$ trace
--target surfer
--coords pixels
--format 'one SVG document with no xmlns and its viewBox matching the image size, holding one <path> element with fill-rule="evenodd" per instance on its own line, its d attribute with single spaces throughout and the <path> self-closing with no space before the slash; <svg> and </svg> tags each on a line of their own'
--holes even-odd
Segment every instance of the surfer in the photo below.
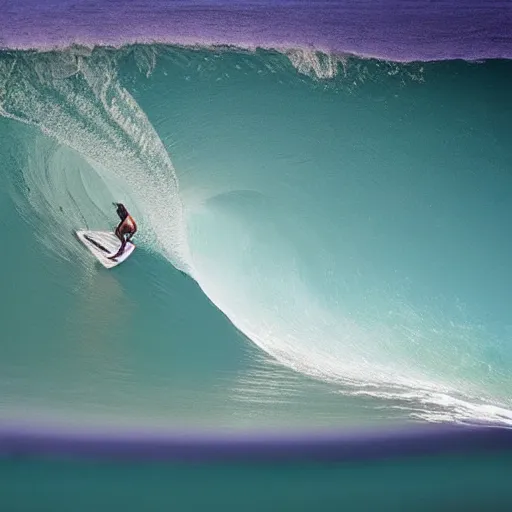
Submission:
<svg viewBox="0 0 512 512">
<path fill-rule="evenodd" d="M 126 244 L 130 241 L 137 231 L 137 226 L 134 219 L 128 212 L 125 206 L 121 203 L 112 203 L 117 207 L 116 211 L 121 220 L 115 231 L 115 235 L 118 237 L 121 242 L 121 246 L 117 253 L 113 256 L 109 257 L 109 259 L 114 260 L 118 257 L 123 254 Z M 128 235 L 126 239 L 124 235 Z"/>
</svg>

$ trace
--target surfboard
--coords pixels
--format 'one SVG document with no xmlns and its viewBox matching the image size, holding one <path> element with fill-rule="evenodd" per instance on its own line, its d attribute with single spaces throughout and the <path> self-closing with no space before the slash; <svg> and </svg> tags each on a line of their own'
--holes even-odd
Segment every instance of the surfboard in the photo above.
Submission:
<svg viewBox="0 0 512 512">
<path fill-rule="evenodd" d="M 126 245 L 123 254 L 114 260 L 107 259 L 111 256 L 115 255 L 121 246 L 121 242 L 112 232 L 94 231 L 75 231 L 78 238 L 89 250 L 104 267 L 109 269 L 114 267 L 125 261 L 132 254 L 135 249 L 135 245 L 129 241 Z"/>
</svg>

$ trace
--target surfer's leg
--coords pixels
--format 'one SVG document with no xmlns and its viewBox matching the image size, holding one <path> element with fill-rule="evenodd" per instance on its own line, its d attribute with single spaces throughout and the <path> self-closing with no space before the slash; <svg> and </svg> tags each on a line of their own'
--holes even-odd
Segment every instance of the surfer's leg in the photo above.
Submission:
<svg viewBox="0 0 512 512">
<path fill-rule="evenodd" d="M 115 255 L 110 257 L 109 258 L 109 259 L 114 260 L 118 257 L 123 254 L 127 241 L 125 238 L 126 233 L 125 230 L 120 227 L 122 226 L 118 226 L 115 231 L 115 234 L 120 241 L 121 241 L 121 245 L 119 249 Z"/>
<path fill-rule="evenodd" d="M 118 226 L 115 231 L 115 234 L 117 237 L 121 242 L 121 243 L 125 242 L 124 235 L 119 228 L 119 226 Z"/>
<path fill-rule="evenodd" d="M 122 255 L 125 249 L 126 243 L 127 245 L 127 240 L 124 239 L 124 236 L 121 236 L 121 242 L 122 240 L 121 246 L 118 251 L 114 256 L 109 257 L 109 259 L 113 260 Z"/>
<path fill-rule="evenodd" d="M 123 235 L 122 239 L 122 243 L 120 248 L 118 252 L 118 256 L 119 256 L 124 252 L 127 242 Z"/>
</svg>

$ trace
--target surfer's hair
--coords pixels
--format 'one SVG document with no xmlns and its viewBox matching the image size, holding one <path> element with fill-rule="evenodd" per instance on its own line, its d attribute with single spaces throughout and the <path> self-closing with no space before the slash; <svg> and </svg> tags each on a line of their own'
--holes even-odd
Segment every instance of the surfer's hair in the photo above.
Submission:
<svg viewBox="0 0 512 512">
<path fill-rule="evenodd" d="M 120 220 L 124 220 L 129 214 L 125 206 L 121 203 L 117 203 L 117 211 L 116 209 L 118 216 L 122 219 Z"/>
</svg>

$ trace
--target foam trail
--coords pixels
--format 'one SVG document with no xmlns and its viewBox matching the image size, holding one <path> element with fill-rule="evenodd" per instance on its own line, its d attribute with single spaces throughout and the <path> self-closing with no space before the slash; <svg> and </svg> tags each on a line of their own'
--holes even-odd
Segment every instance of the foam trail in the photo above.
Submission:
<svg viewBox="0 0 512 512">
<path fill-rule="evenodd" d="M 280 283 L 289 293 L 302 297 L 291 304 L 281 302 L 274 291 L 268 294 L 273 299 L 273 308 L 267 307 L 255 298 L 254 286 L 247 285 L 242 288 L 251 290 L 251 300 L 244 302 L 247 292 L 226 285 L 226 276 L 221 276 L 222 286 L 203 273 L 202 264 L 197 264 L 200 285 L 214 303 L 228 316 L 234 325 L 263 350 L 282 364 L 299 372 L 317 379 L 338 385 L 340 393 L 354 396 L 363 395 L 388 400 L 390 408 L 403 408 L 413 416 L 427 421 L 468 423 L 481 422 L 512 426 L 512 409 L 488 396 L 478 396 L 478 382 L 473 387 L 470 382 L 460 381 L 458 388 L 440 376 L 433 377 L 420 361 L 401 359 L 397 355 L 395 347 L 386 354 L 386 349 L 400 344 L 395 333 L 388 331 L 384 325 L 372 327 L 357 324 L 348 317 L 338 316 L 334 317 L 307 298 L 310 294 L 307 289 L 297 284 L 293 286 L 289 280 Z M 223 292 L 224 288 L 230 288 L 230 296 Z M 242 312 L 251 311 L 250 316 Z"/>
<path fill-rule="evenodd" d="M 486 335 L 470 324 L 458 324 L 438 314 L 414 311 L 411 306 L 382 291 L 383 310 L 376 303 L 374 311 L 357 311 L 349 306 L 321 300 L 301 273 L 300 255 L 281 233 L 287 231 L 276 226 L 277 219 L 282 218 L 265 199 L 239 191 L 221 195 L 207 202 L 195 213 L 189 212 L 189 241 L 198 282 L 209 297 L 230 319 L 233 324 L 265 352 L 287 367 L 320 380 L 332 383 L 345 395 L 364 395 L 384 399 L 393 407 L 406 409 L 413 416 L 432 421 L 474 422 L 483 421 L 512 425 L 512 413 L 506 399 L 499 400 L 469 374 L 457 370 L 461 351 L 477 366 L 482 359 L 479 340 Z M 499 375 L 489 374 L 487 384 L 501 381 Z"/>
</svg>

